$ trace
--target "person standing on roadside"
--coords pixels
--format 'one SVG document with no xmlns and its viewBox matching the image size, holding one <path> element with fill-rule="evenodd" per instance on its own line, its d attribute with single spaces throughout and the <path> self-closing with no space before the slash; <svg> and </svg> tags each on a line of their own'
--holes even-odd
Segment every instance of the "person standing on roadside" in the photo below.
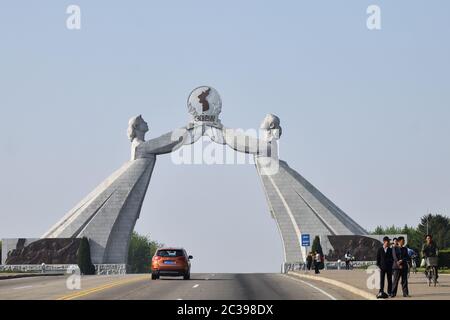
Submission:
<svg viewBox="0 0 450 320">
<path fill-rule="evenodd" d="M 352 258 L 352 254 L 351 256 L 350 251 L 347 251 L 345 255 L 344 256 L 345 261 L 346 265 L 346 270 L 350 270 L 350 265 Z"/>
<path fill-rule="evenodd" d="M 398 247 L 393 249 L 393 256 L 394 262 L 393 266 L 394 272 L 394 278 L 393 282 L 392 297 L 396 297 L 398 286 L 399 281 L 401 278 L 403 297 L 409 297 L 408 278 L 408 271 L 410 258 L 408 253 L 408 249 L 405 246 L 405 240 L 403 236 L 398 237 Z"/>
<path fill-rule="evenodd" d="M 377 250 L 377 265 L 380 270 L 380 289 L 377 298 L 386 298 L 392 295 L 392 270 L 393 262 L 392 249 L 390 246 L 390 240 L 387 236 L 383 238 L 383 246 Z M 387 295 L 384 290 L 385 284 L 385 278 L 387 278 L 388 290 Z"/>
<path fill-rule="evenodd" d="M 315 252 L 314 258 L 314 262 L 315 274 L 319 274 L 320 273 L 319 268 L 321 261 L 321 256 L 319 252 Z"/>
<path fill-rule="evenodd" d="M 394 237 L 393 240 L 392 248 L 397 247 L 398 247 L 398 238 Z"/>
<path fill-rule="evenodd" d="M 306 266 L 308 271 L 310 271 L 312 267 L 313 259 L 312 253 L 310 253 L 312 252 L 308 253 L 308 255 L 306 259 Z"/>
</svg>

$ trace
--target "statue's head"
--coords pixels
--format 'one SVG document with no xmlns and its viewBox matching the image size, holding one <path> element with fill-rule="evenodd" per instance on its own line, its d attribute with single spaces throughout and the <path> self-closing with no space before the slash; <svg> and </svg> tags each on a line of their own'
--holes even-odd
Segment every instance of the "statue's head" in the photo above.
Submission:
<svg viewBox="0 0 450 320">
<path fill-rule="evenodd" d="M 272 138 L 278 139 L 280 138 L 282 133 L 282 129 L 280 125 L 280 118 L 275 115 L 271 114 L 267 114 L 262 123 L 260 127 L 260 128 L 266 132 L 266 139 L 269 140 L 274 139 Z"/>
<path fill-rule="evenodd" d="M 143 140 L 144 140 L 145 136 L 145 135 L 149 130 L 149 128 L 147 122 L 143 119 L 141 115 L 134 117 L 129 120 L 129 124 L 127 132 L 128 138 L 129 136 L 130 141 L 132 141 L 136 138 Z"/>
</svg>

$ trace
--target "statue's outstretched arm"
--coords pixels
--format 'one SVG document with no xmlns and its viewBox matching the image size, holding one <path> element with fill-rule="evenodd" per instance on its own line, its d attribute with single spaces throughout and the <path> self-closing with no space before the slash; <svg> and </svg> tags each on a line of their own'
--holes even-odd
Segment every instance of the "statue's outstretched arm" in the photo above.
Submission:
<svg viewBox="0 0 450 320">
<path fill-rule="evenodd" d="M 182 128 L 165 134 L 161 136 L 142 143 L 137 147 L 137 153 L 142 156 L 151 154 L 155 155 L 164 154 L 170 153 L 184 145 L 184 144 L 188 137 L 189 133 L 185 128 Z"/>
<path fill-rule="evenodd" d="M 271 144 L 270 142 L 247 135 L 246 135 L 238 130 L 225 128 L 224 127 L 223 132 L 224 141 L 228 146 L 236 151 L 250 154 L 259 155 L 266 155 L 270 154 Z"/>
</svg>

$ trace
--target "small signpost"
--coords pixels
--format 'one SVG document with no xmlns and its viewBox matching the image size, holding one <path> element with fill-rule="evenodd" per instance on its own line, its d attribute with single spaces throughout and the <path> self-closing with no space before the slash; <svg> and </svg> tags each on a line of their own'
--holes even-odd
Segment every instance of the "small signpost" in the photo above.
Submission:
<svg viewBox="0 0 450 320">
<path fill-rule="evenodd" d="M 304 247 L 309 247 L 311 245 L 310 242 L 310 235 L 308 234 L 302 234 L 301 237 L 301 246 Z"/>
<path fill-rule="evenodd" d="M 307 248 L 311 245 L 310 242 L 310 234 L 302 234 L 301 237 L 301 246 L 304 247 L 305 247 L 305 252 L 307 252 Z M 304 261 L 305 270 L 306 272 L 306 261 Z"/>
</svg>

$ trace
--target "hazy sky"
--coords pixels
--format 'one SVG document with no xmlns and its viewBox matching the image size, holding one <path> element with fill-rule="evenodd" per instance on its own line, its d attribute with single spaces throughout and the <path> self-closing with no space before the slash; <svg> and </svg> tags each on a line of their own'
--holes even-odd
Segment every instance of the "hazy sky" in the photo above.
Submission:
<svg viewBox="0 0 450 320">
<path fill-rule="evenodd" d="M 128 160 L 130 144 L 125 134 L 128 118 L 141 113 L 150 125 L 149 139 L 186 124 L 188 120 L 186 97 L 194 87 L 206 84 L 217 88 L 223 99 L 222 121 L 226 126 L 246 129 L 257 127 L 267 112 L 279 115 L 282 123 L 281 157 L 369 231 L 379 225 L 417 224 L 420 217 L 429 211 L 448 214 L 450 207 L 450 41 L 450 1 L 432 1 L 333 0 L 327 1 L 184 1 L 0 1 L 0 6 L 0 237 L 35 237 L 41 235 L 99 183 Z M 216 166 L 174 165 L 168 155 L 158 159 L 137 230 L 165 244 L 185 246 L 194 257 L 193 271 L 279 271 L 282 260 L 281 243 L 274 221 L 270 217 L 260 182 L 253 166 Z M 371 3 L 381 6 L 382 30 L 370 32 L 366 26 L 366 9 Z M 81 6 L 81 30 L 67 30 L 65 10 L 70 3 Z"/>
</svg>

